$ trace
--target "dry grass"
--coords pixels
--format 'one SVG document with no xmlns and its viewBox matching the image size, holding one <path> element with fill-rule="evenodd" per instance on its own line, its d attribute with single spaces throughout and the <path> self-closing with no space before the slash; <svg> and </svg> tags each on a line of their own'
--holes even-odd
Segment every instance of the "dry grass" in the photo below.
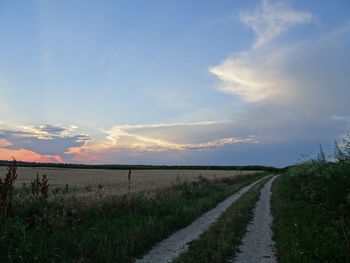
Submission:
<svg viewBox="0 0 350 263">
<path fill-rule="evenodd" d="M 88 196 L 95 195 L 98 190 L 105 196 L 127 194 L 129 190 L 128 170 L 113 170 L 91 169 L 47 168 L 43 167 L 18 167 L 18 177 L 14 185 L 20 187 L 24 184 L 29 185 L 35 178 L 37 174 L 46 175 L 52 188 L 63 188 L 68 184 L 70 190 L 74 192 L 76 196 Z M 233 171 L 211 170 L 132 170 L 131 177 L 131 192 L 146 191 L 151 191 L 166 188 L 170 186 L 179 179 L 190 182 L 206 179 L 210 180 L 214 179 L 231 178 L 238 175 L 243 175 L 255 173 L 259 173 L 261 171 Z M 0 167 L 0 174 L 4 174 L 7 168 L 5 167 Z"/>
</svg>

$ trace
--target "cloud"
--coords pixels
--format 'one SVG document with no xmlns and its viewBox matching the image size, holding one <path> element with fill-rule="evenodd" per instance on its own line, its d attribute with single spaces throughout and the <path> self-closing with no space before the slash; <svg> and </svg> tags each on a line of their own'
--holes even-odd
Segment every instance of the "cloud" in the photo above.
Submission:
<svg viewBox="0 0 350 263">
<path fill-rule="evenodd" d="M 9 160 L 13 157 L 20 161 L 35 162 L 57 163 L 61 163 L 65 162 L 63 158 L 61 156 L 55 155 L 43 155 L 36 153 L 36 152 L 25 149 L 17 149 L 15 150 L 3 148 L 0 147 L 0 160 Z"/>
<path fill-rule="evenodd" d="M 47 124 L 46 125 L 34 126 L 23 126 L 17 127 L 20 129 L 39 138 L 44 139 L 51 139 L 53 135 L 54 136 L 61 136 L 61 137 L 69 135 L 76 129 L 78 128 L 78 127 L 74 125 L 62 126 L 55 126 Z"/>
<path fill-rule="evenodd" d="M 205 122 L 177 123 L 167 123 L 140 125 L 119 125 L 103 131 L 101 134 L 96 133 L 92 136 L 80 134 L 75 134 L 71 131 L 68 137 L 66 127 L 47 125 L 13 127 L 10 129 L 8 124 L 5 129 L 0 130 L 0 141 L 1 157 L 9 159 L 12 156 L 27 161 L 38 161 L 49 160 L 55 162 L 104 163 L 121 161 L 130 157 L 130 160 L 142 159 L 139 155 L 151 156 L 155 157 L 166 156 L 183 155 L 188 152 L 216 149 L 232 145 L 250 143 L 256 143 L 259 141 L 252 135 L 244 136 L 234 135 L 234 132 L 227 129 L 227 125 L 232 125 L 231 121 L 209 121 Z M 159 162 L 155 158 L 154 163 Z"/>
<path fill-rule="evenodd" d="M 220 65 L 210 68 L 210 72 L 220 79 L 222 83 L 219 87 L 220 91 L 227 94 L 237 95 L 247 102 L 259 102 L 277 97 L 283 93 L 289 97 L 292 94 L 286 94 L 285 91 L 292 92 L 288 87 L 294 84 L 289 79 L 285 77 L 283 72 L 281 72 L 281 64 L 286 58 L 286 54 L 281 50 L 276 50 L 270 53 L 261 52 L 254 50 L 250 50 L 252 51 L 240 53 L 223 61 Z"/>
<path fill-rule="evenodd" d="M 33 127 L 33 129 L 39 132 L 41 132 L 49 134 L 60 134 L 66 130 L 65 128 L 52 126 L 53 125 L 43 125 L 41 126 Z"/>
<path fill-rule="evenodd" d="M 221 81 L 217 89 L 224 93 L 236 96 L 262 110 L 271 113 L 269 109 L 273 109 L 272 114 L 284 112 L 287 117 L 293 116 L 298 118 L 319 119 L 330 118 L 335 115 L 348 116 L 349 106 L 347 99 L 350 95 L 350 90 L 348 86 L 350 82 L 350 56 L 348 51 L 350 44 L 350 23 L 316 38 L 305 40 L 291 40 L 286 44 L 281 44 L 275 41 L 277 36 L 294 24 L 309 22 L 313 15 L 305 12 L 294 11 L 281 4 L 273 4 L 263 0 L 261 9 L 250 15 L 246 14 L 242 16 L 243 21 L 253 29 L 257 38 L 256 42 L 250 49 L 232 55 L 216 66 L 212 67 L 208 70 Z"/>
<path fill-rule="evenodd" d="M 91 139 L 86 135 L 82 134 L 74 135 L 67 135 L 71 127 L 66 128 L 49 125 L 35 126 L 28 126 L 14 127 L 10 128 L 8 124 L 2 122 L 3 129 L 0 129 L 0 146 L 2 157 L 10 158 L 12 155 L 18 159 L 25 158 L 21 160 L 31 161 L 36 160 L 36 161 L 49 160 L 56 162 L 63 162 L 65 159 L 65 154 L 71 147 L 82 147 Z"/>
<path fill-rule="evenodd" d="M 253 135 L 243 136 L 233 136 L 234 132 L 227 127 L 227 125 L 232 125 L 232 121 L 218 121 L 216 122 L 171 123 L 142 125 L 123 125 L 115 126 L 110 129 L 106 130 L 104 138 L 94 140 L 81 147 L 71 147 L 65 154 L 70 155 L 73 161 L 87 163 L 136 163 L 136 162 L 157 164 L 166 162 L 171 163 L 175 162 L 192 152 L 192 156 L 196 152 L 211 151 L 226 147 L 237 147 L 234 145 L 251 144 L 255 144 L 259 142 Z"/>
<path fill-rule="evenodd" d="M 239 114 L 234 114 L 234 109 L 230 112 L 221 112 L 226 121 L 165 123 L 138 125 L 117 125 L 101 130 L 91 127 L 87 135 L 76 126 L 50 125 L 11 127 L 0 121 L 0 156 L 19 156 L 28 160 L 37 160 L 70 161 L 85 163 L 200 164 L 230 164 L 255 163 L 275 165 L 276 163 L 288 165 L 298 153 L 308 153 L 326 139 L 331 141 L 349 125 L 350 115 L 350 105 L 348 101 L 350 94 L 350 23 L 346 24 L 331 31 L 308 35 L 306 39 L 293 39 L 286 34 L 291 28 L 312 22 L 316 17 L 311 13 L 296 10 L 281 1 L 269 1 L 263 0 L 260 7 L 253 12 L 243 12 L 239 15 L 243 23 L 251 29 L 255 35 L 255 41 L 245 50 L 232 54 L 208 70 L 219 79 L 218 91 L 239 98 Z M 278 40 L 283 34 L 287 35 L 288 42 Z"/>
<path fill-rule="evenodd" d="M 178 123 L 168 124 L 124 126 L 116 126 L 107 131 L 109 143 L 110 147 L 127 148 L 136 149 L 139 151 L 154 151 L 175 150 L 198 149 L 203 149 L 213 147 L 218 147 L 230 144 L 256 142 L 253 136 L 247 136 L 243 138 L 235 137 L 214 138 L 218 136 L 213 133 L 213 130 L 218 130 L 222 124 L 227 122 L 199 122 L 197 123 Z M 199 137 L 201 141 L 197 142 Z M 208 138 L 206 141 L 202 141 L 206 138 Z"/>
<path fill-rule="evenodd" d="M 256 37 L 256 41 L 252 47 L 246 51 L 235 54 L 226 59 L 218 65 L 210 68 L 209 71 L 221 80 L 222 82 L 218 89 L 222 92 L 228 94 L 237 95 L 247 102 L 258 103 L 266 101 L 268 103 L 275 102 L 282 103 L 296 96 L 294 88 L 300 84 L 286 72 L 286 63 L 298 48 L 294 46 L 280 47 L 273 45 L 268 45 L 278 36 L 289 29 L 292 25 L 310 22 L 313 16 L 308 12 L 295 11 L 283 2 L 271 2 L 267 0 L 263 0 L 259 9 L 252 13 L 241 13 L 241 20 L 254 31 Z"/>
<path fill-rule="evenodd" d="M 12 143 L 7 140 L 3 139 L 0 139 L 0 147 L 5 147 L 13 145 L 12 144 Z"/>
<path fill-rule="evenodd" d="M 232 148 L 232 155 L 238 149 L 243 152 L 254 147 L 256 152 L 268 155 L 278 160 L 280 156 L 287 156 L 288 152 L 292 147 L 295 154 L 301 153 L 313 154 L 312 148 L 318 149 L 320 143 L 330 144 L 327 148 L 331 149 L 334 139 L 339 139 L 349 127 L 350 113 L 350 105 L 348 101 L 350 94 L 349 84 L 350 80 L 350 23 L 346 22 L 327 31 L 315 31 L 303 38 L 301 33 L 297 39 L 287 35 L 283 42 L 278 40 L 281 34 L 286 32 L 294 25 L 308 23 L 317 18 L 308 12 L 297 11 L 280 2 L 262 1 L 260 8 L 252 13 L 241 13 L 242 22 L 254 31 L 256 37 L 255 42 L 247 49 L 230 55 L 217 65 L 209 68 L 209 72 L 219 79 L 217 89 L 221 92 L 239 99 L 242 106 L 247 109 L 232 117 L 234 121 L 225 127 L 235 134 L 254 134 L 260 143 L 256 147 L 246 143 L 244 147 Z M 274 153 L 273 149 L 281 153 Z"/>
<path fill-rule="evenodd" d="M 240 16 L 242 21 L 249 27 L 253 30 L 256 36 L 256 41 L 253 48 L 259 47 L 267 43 L 289 29 L 291 26 L 299 24 L 307 23 L 312 21 L 313 17 L 311 13 L 300 11 L 295 11 L 284 2 L 272 2 L 268 0 L 262 0 L 261 7 L 253 13 L 241 13 Z"/>
</svg>

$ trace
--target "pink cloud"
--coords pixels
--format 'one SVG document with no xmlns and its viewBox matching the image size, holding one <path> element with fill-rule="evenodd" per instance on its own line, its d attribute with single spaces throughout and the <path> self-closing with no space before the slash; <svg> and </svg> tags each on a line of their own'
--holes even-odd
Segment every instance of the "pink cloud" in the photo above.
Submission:
<svg viewBox="0 0 350 263">
<path fill-rule="evenodd" d="M 42 155 L 32 151 L 25 149 L 12 150 L 10 149 L 0 148 L 0 159 L 3 160 L 11 160 L 12 157 L 17 158 L 15 159 L 19 161 L 34 162 L 57 163 L 63 163 L 65 162 L 63 158 L 61 156 L 57 155 Z"/>
<path fill-rule="evenodd" d="M 70 147 L 67 152 L 66 152 L 63 154 L 72 155 L 72 157 L 71 159 L 77 162 L 82 163 L 89 163 L 94 164 L 99 163 L 102 161 L 103 161 L 104 156 L 102 154 L 98 154 L 103 152 L 101 150 L 101 152 L 97 150 L 88 149 L 81 147 Z"/>
</svg>

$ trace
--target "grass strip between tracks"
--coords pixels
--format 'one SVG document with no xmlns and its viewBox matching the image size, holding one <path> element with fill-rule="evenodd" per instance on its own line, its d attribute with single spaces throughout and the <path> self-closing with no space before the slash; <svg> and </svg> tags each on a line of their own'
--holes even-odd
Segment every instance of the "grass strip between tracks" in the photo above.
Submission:
<svg viewBox="0 0 350 263">
<path fill-rule="evenodd" d="M 271 177 L 266 178 L 268 179 L 263 180 L 252 188 L 227 209 L 219 219 L 212 225 L 209 228 L 200 238 L 191 243 L 187 251 L 178 257 L 174 262 L 179 263 L 202 262 L 200 263 L 213 262 L 218 263 L 227 262 L 229 258 L 233 257 L 239 246 L 242 238 L 250 221 L 253 217 L 253 209 L 256 203 L 259 199 L 261 189 L 264 185 Z"/>
</svg>

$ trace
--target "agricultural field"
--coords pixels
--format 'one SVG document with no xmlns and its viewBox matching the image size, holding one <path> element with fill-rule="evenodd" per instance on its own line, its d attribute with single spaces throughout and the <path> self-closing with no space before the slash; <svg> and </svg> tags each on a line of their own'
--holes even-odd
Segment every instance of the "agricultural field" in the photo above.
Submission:
<svg viewBox="0 0 350 263">
<path fill-rule="evenodd" d="M 101 193 L 105 196 L 122 195 L 129 192 L 128 170 L 92 169 L 75 169 L 65 168 L 43 167 L 18 167 L 18 176 L 15 182 L 15 187 L 21 187 L 24 185 L 29 185 L 35 178 L 37 174 L 47 176 L 51 188 L 64 188 L 68 185 L 70 193 L 74 193 L 77 196 L 91 196 L 95 194 L 99 186 L 102 186 Z M 179 181 L 193 182 L 202 179 L 208 180 L 229 178 L 251 174 L 261 173 L 263 171 L 241 171 L 237 170 L 233 171 L 219 170 L 132 170 L 130 178 L 130 192 L 149 191 L 166 188 Z M 0 175 L 6 174 L 7 167 L 0 166 Z"/>
<path fill-rule="evenodd" d="M 70 183 L 75 182 L 75 186 L 85 186 L 95 183 L 98 177 L 97 173 L 102 174 L 104 183 L 117 184 L 115 172 L 119 172 L 124 177 L 119 179 L 127 183 L 128 171 L 76 170 L 65 170 L 66 175 L 62 176 L 61 170 L 38 169 L 42 172 L 47 172 L 47 177 L 31 175 L 36 169 L 19 167 L 16 179 L 16 166 L 12 165 L 1 186 L 3 190 L 1 207 L 0 226 L 0 262 L 133 262 L 136 258 L 141 256 L 159 242 L 176 231 L 190 224 L 204 213 L 215 207 L 221 202 L 241 189 L 263 178 L 267 173 L 255 172 L 237 172 L 221 171 L 214 175 L 215 171 L 137 171 L 133 174 L 141 181 L 138 190 L 153 189 L 150 185 L 147 189 L 141 179 L 149 179 L 149 184 L 154 183 L 153 190 L 147 192 L 134 190 L 134 193 L 112 195 L 92 194 L 90 199 L 81 199 L 79 193 L 71 195 L 71 185 L 67 191 L 52 191 L 57 187 L 62 187 L 67 181 L 62 178 L 70 178 Z M 156 173 L 162 184 L 158 184 L 148 178 Z M 84 180 L 83 176 L 84 172 L 91 175 Z M 6 188 L 14 182 L 15 188 Z M 124 185 L 124 192 L 128 187 Z M 71 178 L 75 171 L 77 174 Z"/>
<path fill-rule="evenodd" d="M 317 262 L 350 262 L 350 176 L 350 136 L 347 136 L 342 148 L 335 144 L 332 162 L 328 160 L 321 147 L 317 157 L 280 170 L 276 173 L 259 171 L 219 170 L 133 170 L 76 169 L 51 167 L 18 167 L 15 160 L 6 167 L 1 167 L 0 194 L 0 262 L 108 262 L 133 263 L 174 262 L 180 263 L 213 262 L 217 263 L 234 262 L 268 262 L 272 263 Z"/>
</svg>

